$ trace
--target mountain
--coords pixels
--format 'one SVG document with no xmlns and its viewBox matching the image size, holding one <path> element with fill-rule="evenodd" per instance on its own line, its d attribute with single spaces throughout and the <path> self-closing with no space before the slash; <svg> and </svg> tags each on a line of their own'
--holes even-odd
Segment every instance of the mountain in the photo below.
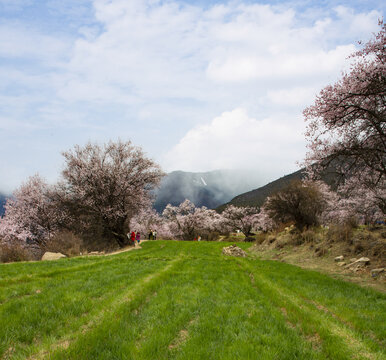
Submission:
<svg viewBox="0 0 386 360">
<path fill-rule="evenodd" d="M 167 204 L 178 205 L 186 199 L 190 200 L 198 207 L 205 206 L 209 208 L 214 208 L 229 201 L 238 194 L 251 190 L 259 186 L 262 182 L 257 174 L 241 170 L 219 170 L 215 171 L 195 173 L 191 172 L 177 171 L 172 172 L 164 177 L 159 188 L 155 193 L 156 201 L 155 199 L 154 207 L 158 212 L 162 212 Z"/>
<path fill-rule="evenodd" d="M 252 206 L 256 206 L 260 207 L 264 203 L 265 199 L 273 193 L 280 190 L 286 186 L 292 181 L 301 179 L 304 175 L 304 169 L 300 170 L 280 178 L 261 187 L 245 193 L 243 193 L 233 198 L 231 201 L 220 206 L 215 210 L 222 212 L 228 205 L 232 205 L 240 207 Z"/>
<path fill-rule="evenodd" d="M 5 211 L 4 206 L 6 202 L 7 196 L 1 193 L 0 194 L 0 217 L 3 216 Z"/>
<path fill-rule="evenodd" d="M 262 206 L 266 198 L 276 192 L 284 188 L 290 183 L 295 180 L 299 180 L 305 177 L 305 170 L 304 168 L 288 175 L 284 176 L 261 187 L 241 194 L 235 197 L 230 201 L 216 208 L 217 211 L 222 212 L 228 205 L 232 205 L 240 207 L 244 207 L 249 206 L 258 207 Z M 336 190 L 337 185 L 339 177 L 332 164 L 332 166 L 323 172 L 321 179 L 327 184 L 334 190 Z"/>
</svg>

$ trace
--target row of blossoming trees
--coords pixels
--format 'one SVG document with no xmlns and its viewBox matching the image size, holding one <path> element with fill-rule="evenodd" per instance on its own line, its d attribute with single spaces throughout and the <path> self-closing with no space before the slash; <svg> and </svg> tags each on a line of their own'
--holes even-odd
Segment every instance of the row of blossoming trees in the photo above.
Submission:
<svg viewBox="0 0 386 360">
<path fill-rule="evenodd" d="M 102 146 L 90 143 L 83 147 L 75 146 L 73 150 L 63 153 L 65 160 L 65 165 L 60 182 L 54 185 L 49 185 L 38 175 L 33 176 L 17 190 L 5 205 L 5 216 L 0 221 L 0 236 L 3 242 L 9 245 L 17 243 L 22 246 L 26 244 L 32 244 L 44 249 L 49 241 L 59 232 L 69 231 L 80 236 L 85 239 L 103 239 L 107 247 L 116 245 L 123 246 L 127 243 L 126 233 L 130 219 L 142 209 L 150 204 L 151 198 L 151 190 L 158 185 L 162 177 L 163 173 L 158 165 L 146 157 L 140 148 L 134 146 L 129 142 L 110 142 Z"/>
<path fill-rule="evenodd" d="M 126 232 L 130 229 L 146 234 L 150 229 L 157 230 L 159 235 L 164 238 L 192 239 L 199 235 L 207 239 L 239 229 L 249 238 L 253 230 L 270 231 L 280 224 L 291 222 L 299 229 L 315 225 L 346 221 L 350 218 L 367 223 L 384 219 L 386 211 L 386 113 L 385 25 L 381 20 L 379 33 L 352 56 L 354 60 L 351 70 L 336 83 L 323 89 L 317 97 L 315 103 L 303 112 L 308 125 L 306 134 L 309 150 L 304 161 L 308 171 L 308 179 L 292 183 L 285 188 L 269 197 L 261 208 L 238 208 L 231 205 L 221 214 L 205 208 L 197 208 L 188 200 L 177 206 L 168 205 L 161 216 L 151 209 L 151 194 L 164 174 L 158 165 L 146 157 L 140 148 L 134 146 L 129 142 L 111 142 L 103 146 L 89 144 L 64 153 L 65 165 L 60 182 L 51 186 L 38 176 L 33 176 L 15 192 L 13 198 L 7 201 L 5 217 L 0 220 L 0 241 L 9 244 L 36 244 L 43 250 L 49 241 L 60 232 L 69 231 L 87 239 L 100 238 L 109 246 L 124 246 L 127 242 Z M 338 181 L 333 191 L 320 180 L 320 174 L 332 168 Z"/>
</svg>

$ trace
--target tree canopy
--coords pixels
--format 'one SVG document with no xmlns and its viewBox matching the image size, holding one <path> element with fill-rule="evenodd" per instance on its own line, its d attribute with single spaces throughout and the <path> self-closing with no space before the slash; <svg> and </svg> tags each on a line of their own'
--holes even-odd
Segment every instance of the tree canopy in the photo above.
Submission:
<svg viewBox="0 0 386 360">
<path fill-rule="evenodd" d="M 307 165 L 316 164 L 316 170 L 322 170 L 333 164 L 334 168 L 345 178 L 357 174 L 361 174 L 361 179 L 367 181 L 367 185 L 373 187 L 384 186 L 386 171 L 386 75 L 385 63 L 386 57 L 385 49 L 386 45 L 385 24 L 380 22 L 381 29 L 374 39 L 364 44 L 363 48 L 351 55 L 354 62 L 349 73 L 344 73 L 338 82 L 323 89 L 317 97 L 314 104 L 304 110 L 305 119 L 308 123 L 306 135 L 309 149 L 306 159 Z"/>
</svg>

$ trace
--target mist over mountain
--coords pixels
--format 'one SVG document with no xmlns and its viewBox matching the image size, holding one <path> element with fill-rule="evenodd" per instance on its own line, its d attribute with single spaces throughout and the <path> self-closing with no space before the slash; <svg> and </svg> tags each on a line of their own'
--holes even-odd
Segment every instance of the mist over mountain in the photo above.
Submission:
<svg viewBox="0 0 386 360">
<path fill-rule="evenodd" d="M 291 183 L 292 181 L 304 179 L 306 175 L 306 171 L 304 168 L 282 177 L 263 186 L 247 192 L 241 193 L 233 198 L 232 200 L 217 207 L 216 210 L 222 212 L 228 205 L 232 205 L 240 207 L 245 207 L 249 206 L 256 207 L 261 207 L 267 198 L 276 192 L 281 190 Z M 330 167 L 325 170 L 321 175 L 321 180 L 331 187 L 331 189 L 336 191 L 338 183 L 341 178 L 335 169 L 334 163 L 332 163 Z"/>
<path fill-rule="evenodd" d="M 305 174 L 304 169 L 302 169 L 271 182 L 259 188 L 240 194 L 227 203 L 223 204 L 215 210 L 222 212 L 228 205 L 232 205 L 240 207 L 245 207 L 249 206 L 258 207 L 262 206 L 266 198 L 272 194 L 288 185 L 294 180 L 299 180 L 303 178 Z"/>
<path fill-rule="evenodd" d="M 263 183 L 260 175 L 244 170 L 219 170 L 215 171 L 192 173 L 194 172 L 175 171 L 170 173 L 164 177 L 159 188 L 155 193 L 156 197 L 154 207 L 158 212 L 162 212 L 167 204 L 178 205 L 186 199 L 190 200 L 198 207 L 205 206 L 209 208 L 215 208 L 222 204 L 229 201 L 238 194 L 254 189 Z"/>
</svg>

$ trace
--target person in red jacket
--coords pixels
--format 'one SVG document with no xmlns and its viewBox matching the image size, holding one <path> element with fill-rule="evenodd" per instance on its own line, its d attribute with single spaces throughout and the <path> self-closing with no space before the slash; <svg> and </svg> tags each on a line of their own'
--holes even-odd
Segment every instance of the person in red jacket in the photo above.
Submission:
<svg viewBox="0 0 386 360">
<path fill-rule="evenodd" d="M 130 237 L 132 244 L 135 244 L 136 236 L 135 232 L 133 232 L 135 231 L 131 232 L 131 236 Z"/>
</svg>

